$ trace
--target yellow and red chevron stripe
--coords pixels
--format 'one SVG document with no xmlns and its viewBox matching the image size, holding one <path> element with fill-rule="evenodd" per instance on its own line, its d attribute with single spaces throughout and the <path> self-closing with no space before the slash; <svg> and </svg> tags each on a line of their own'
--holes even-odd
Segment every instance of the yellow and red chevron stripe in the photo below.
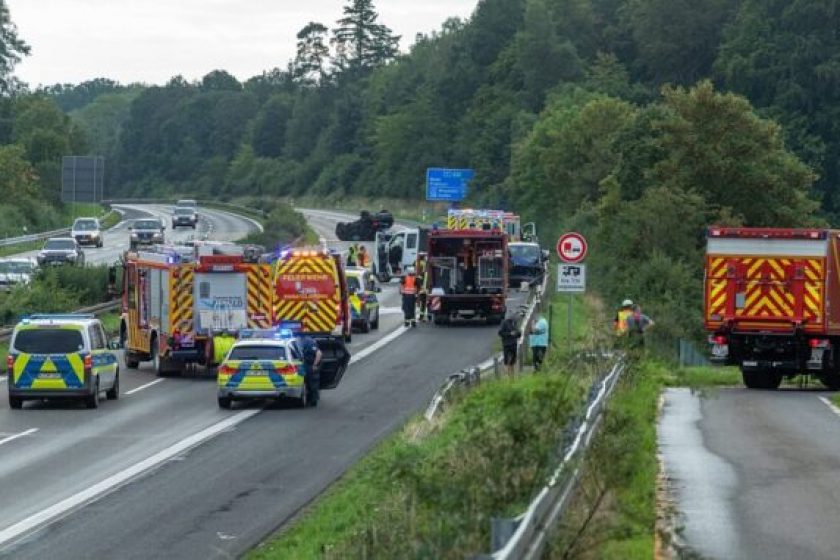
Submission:
<svg viewBox="0 0 840 560">
<path fill-rule="evenodd" d="M 740 317 L 767 318 L 787 318 L 794 317 L 797 305 L 794 286 L 797 281 L 802 283 L 802 318 L 812 323 L 821 321 L 824 313 L 824 261 L 818 258 L 799 259 L 780 257 L 710 257 L 708 261 L 706 294 L 707 302 L 707 320 L 718 320 L 725 316 L 728 305 L 729 282 L 737 282 L 736 290 L 740 295 L 738 303 L 743 305 L 735 307 L 735 314 Z M 793 268 L 801 266 L 804 278 L 798 281 L 792 277 Z M 729 266 L 737 267 L 735 278 L 729 278 Z"/>
<path fill-rule="evenodd" d="M 331 293 L 319 292 L 315 294 L 285 294 L 278 289 L 274 305 L 274 322 L 279 323 L 285 321 L 300 321 L 304 332 L 328 333 L 335 329 L 339 319 L 339 310 L 341 295 L 335 263 L 329 255 L 318 254 L 313 256 L 298 256 L 278 261 L 275 276 L 275 287 L 283 280 L 289 282 L 299 277 L 304 285 L 309 280 L 328 278 L 332 287 Z"/>
<path fill-rule="evenodd" d="M 170 272 L 170 332 L 192 332 L 194 328 L 193 310 L 194 306 L 194 270 L 192 265 L 183 265 Z"/>
<path fill-rule="evenodd" d="M 271 265 L 250 265 L 247 274 L 247 305 L 248 323 L 250 328 L 270 328 L 272 323 L 273 305 L 273 293 L 271 279 Z"/>
</svg>

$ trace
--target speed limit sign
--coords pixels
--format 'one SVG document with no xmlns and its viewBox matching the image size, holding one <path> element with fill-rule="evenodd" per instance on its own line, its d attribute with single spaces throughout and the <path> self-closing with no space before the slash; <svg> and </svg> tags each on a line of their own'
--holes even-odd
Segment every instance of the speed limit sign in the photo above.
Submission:
<svg viewBox="0 0 840 560">
<path fill-rule="evenodd" d="M 580 233 L 571 232 L 563 235 L 559 240 L 556 248 L 558 256 L 562 261 L 568 264 L 577 264 L 582 262 L 586 257 L 588 249 L 588 245 L 584 237 Z"/>
</svg>

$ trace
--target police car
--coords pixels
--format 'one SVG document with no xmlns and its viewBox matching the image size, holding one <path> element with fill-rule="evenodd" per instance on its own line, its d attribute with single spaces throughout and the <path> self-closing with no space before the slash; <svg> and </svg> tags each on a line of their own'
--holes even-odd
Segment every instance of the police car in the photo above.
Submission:
<svg viewBox="0 0 840 560">
<path fill-rule="evenodd" d="M 110 349 L 101 322 L 91 314 L 41 314 L 30 316 L 16 325 L 11 338 L 7 360 L 9 403 L 12 409 L 21 409 L 25 400 L 34 399 L 72 398 L 82 400 L 88 408 L 98 408 L 100 400 L 100 393 L 104 390 L 108 399 L 117 399 L 119 395 L 119 363 L 117 353 Z"/>
<path fill-rule="evenodd" d="M 308 392 L 304 382 L 302 354 L 298 339 L 291 329 L 249 329 L 240 331 L 239 339 L 233 346 L 217 370 L 218 394 L 218 403 L 221 408 L 230 408 L 234 400 L 258 399 L 287 397 L 296 399 L 298 406 L 305 407 L 308 403 Z"/>
<path fill-rule="evenodd" d="M 367 334 L 372 329 L 379 329 L 380 306 L 377 294 L 382 291 L 376 284 L 372 273 L 365 268 L 357 267 L 347 267 L 346 272 L 346 280 L 350 295 L 349 300 L 352 326 Z"/>
</svg>

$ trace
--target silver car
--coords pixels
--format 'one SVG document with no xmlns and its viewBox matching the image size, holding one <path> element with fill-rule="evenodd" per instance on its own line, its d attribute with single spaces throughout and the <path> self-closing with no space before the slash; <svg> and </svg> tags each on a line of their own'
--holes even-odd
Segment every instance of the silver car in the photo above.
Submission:
<svg viewBox="0 0 840 560">
<path fill-rule="evenodd" d="M 28 258 L 5 258 L 0 260 L 0 291 L 10 291 L 16 286 L 21 285 L 25 286 L 30 284 L 38 268 L 36 260 Z"/>
<path fill-rule="evenodd" d="M 103 239 L 100 222 L 95 218 L 77 218 L 71 229 L 71 236 L 76 240 L 79 245 L 91 245 L 100 248 L 103 246 Z"/>
</svg>

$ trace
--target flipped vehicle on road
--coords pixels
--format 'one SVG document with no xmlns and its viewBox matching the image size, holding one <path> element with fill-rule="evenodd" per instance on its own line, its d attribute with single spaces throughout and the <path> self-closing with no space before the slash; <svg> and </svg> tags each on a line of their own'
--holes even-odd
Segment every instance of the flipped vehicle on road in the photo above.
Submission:
<svg viewBox="0 0 840 560">
<path fill-rule="evenodd" d="M 79 266 L 83 266 L 85 262 L 85 257 L 83 252 L 74 238 L 70 237 L 65 237 L 61 238 L 52 238 L 48 239 L 36 258 L 39 265 L 43 266 L 52 265 L 60 265 L 69 264 Z"/>
<path fill-rule="evenodd" d="M 374 241 L 376 237 L 377 232 L 386 231 L 392 227 L 394 222 L 393 214 L 384 209 L 375 214 L 365 211 L 361 211 L 359 220 L 347 223 L 341 222 L 336 225 L 335 233 L 339 240 L 346 241 Z"/>
<path fill-rule="evenodd" d="M 74 222 L 71 229 L 71 235 L 79 245 L 91 245 L 98 248 L 103 247 L 103 237 L 101 229 L 101 224 L 97 218 L 77 218 Z"/>
<path fill-rule="evenodd" d="M 357 267 L 346 268 L 346 275 L 349 297 L 350 311 L 352 327 L 358 329 L 363 333 L 367 333 L 372 329 L 379 329 L 380 307 L 377 294 L 382 291 L 377 285 L 372 274 L 368 269 Z"/>
<path fill-rule="evenodd" d="M 144 218 L 135 220 L 129 228 L 130 240 L 130 247 L 132 250 L 143 245 L 149 246 L 157 244 L 163 244 L 165 240 L 164 232 L 165 227 L 162 221 L 158 218 Z"/>
<path fill-rule="evenodd" d="M 220 408 L 231 408 L 233 401 L 255 399 L 278 399 L 286 397 L 295 399 L 300 407 L 305 407 L 310 404 L 308 392 L 305 381 L 302 358 L 302 351 L 298 344 L 299 340 L 290 329 L 249 329 L 241 331 L 239 340 L 234 344 L 217 370 L 218 404 Z"/>
<path fill-rule="evenodd" d="M 30 284 L 38 268 L 37 263 L 34 259 L 28 258 L 4 258 L 0 260 L 0 291 L 10 291 L 16 286 Z"/>
<path fill-rule="evenodd" d="M 180 226 L 190 227 L 195 230 L 198 222 L 198 213 L 194 208 L 186 207 L 179 207 L 174 208 L 172 219 L 172 226 L 173 230 Z"/>
<path fill-rule="evenodd" d="M 508 244 L 508 250 L 510 258 L 509 269 L 509 285 L 517 287 L 522 283 L 526 282 L 530 285 L 536 284 L 542 280 L 546 271 L 546 263 L 548 260 L 548 255 L 547 251 L 543 251 L 537 243 L 525 242 L 514 242 Z"/>
<path fill-rule="evenodd" d="M 110 349 L 101 322 L 91 314 L 37 314 L 25 319 L 16 326 L 11 338 L 7 360 L 9 401 L 11 409 L 21 409 L 25 400 L 34 399 L 81 399 L 89 409 L 99 407 L 100 392 L 106 391 L 107 398 L 113 400 L 119 398 L 119 363 L 117 354 Z"/>
</svg>

